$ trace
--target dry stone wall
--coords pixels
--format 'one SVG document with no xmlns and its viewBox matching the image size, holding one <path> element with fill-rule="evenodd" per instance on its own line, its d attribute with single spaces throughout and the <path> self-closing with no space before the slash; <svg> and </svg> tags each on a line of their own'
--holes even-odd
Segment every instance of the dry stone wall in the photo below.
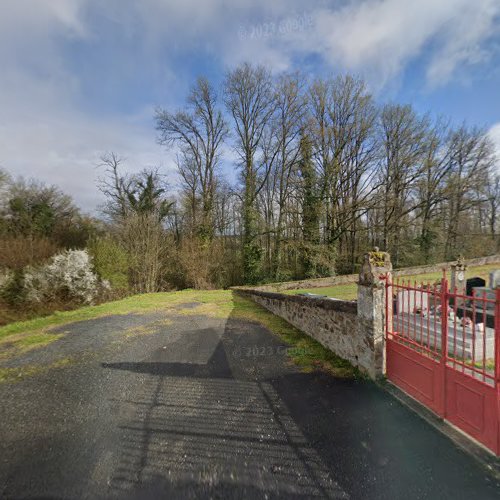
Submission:
<svg viewBox="0 0 500 500">
<path fill-rule="evenodd" d="M 319 342 L 324 346 L 366 372 L 370 370 L 373 357 L 373 344 L 362 331 L 358 330 L 357 303 L 352 301 L 312 298 L 304 296 L 283 294 L 258 290 L 235 288 L 235 291 L 248 297 L 268 310 L 283 319 Z"/>
</svg>

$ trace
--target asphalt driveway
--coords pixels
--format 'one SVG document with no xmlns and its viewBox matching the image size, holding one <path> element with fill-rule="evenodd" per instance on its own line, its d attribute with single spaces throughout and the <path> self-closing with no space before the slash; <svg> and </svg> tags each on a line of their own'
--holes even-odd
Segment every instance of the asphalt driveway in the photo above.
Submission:
<svg viewBox="0 0 500 500">
<path fill-rule="evenodd" d="M 385 498 L 480 499 L 500 498 L 500 485 L 483 468 L 434 429 L 375 385 L 364 381 L 342 381 L 322 373 L 303 373 L 287 361 L 286 348 L 276 336 L 257 324 L 234 319 L 224 320 L 203 316 L 148 314 L 109 317 L 76 323 L 63 328 L 65 336 L 47 346 L 10 361 L 10 365 L 50 363 L 63 355 L 74 361 L 16 382 L 0 383 L 0 498 Z"/>
</svg>

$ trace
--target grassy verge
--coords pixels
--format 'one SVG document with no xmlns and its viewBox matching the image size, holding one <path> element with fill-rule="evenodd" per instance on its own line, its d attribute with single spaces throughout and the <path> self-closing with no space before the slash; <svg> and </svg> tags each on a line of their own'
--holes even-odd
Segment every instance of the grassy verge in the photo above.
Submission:
<svg viewBox="0 0 500 500">
<path fill-rule="evenodd" d="M 95 306 L 84 307 L 76 310 L 57 313 L 49 316 L 28 321 L 14 323 L 0 328 L 0 360 L 6 350 L 16 355 L 29 349 L 40 348 L 65 334 L 51 332 L 51 329 L 79 321 L 88 320 L 111 315 L 137 314 L 155 311 L 161 311 L 184 315 L 203 315 L 225 319 L 237 319 L 251 321 L 261 324 L 277 335 L 291 347 L 287 352 L 292 361 L 298 364 L 305 371 L 311 371 L 315 369 L 322 369 L 338 377 L 355 377 L 360 376 L 359 372 L 346 361 L 340 358 L 317 342 L 290 325 L 282 319 L 272 314 L 248 299 L 226 290 L 201 291 L 186 290 L 177 292 L 138 295 L 112 302 Z M 4 370 L 0 374 L 0 380 L 14 377 L 13 373 Z M 131 329 L 129 333 L 148 333 Z M 33 368 L 33 373 L 37 373 L 37 369 Z"/>
<path fill-rule="evenodd" d="M 288 355 L 294 363 L 300 366 L 304 371 L 309 372 L 319 368 L 339 378 L 356 378 L 361 377 L 361 373 L 348 362 L 324 347 L 318 342 L 292 326 L 284 320 L 251 301 L 236 294 L 232 296 L 233 309 L 230 317 L 253 321 L 261 324 L 279 336 L 281 340 L 291 346 L 287 351 Z"/>
<path fill-rule="evenodd" d="M 355 300 L 357 295 L 357 284 L 348 284 L 325 287 L 309 288 L 283 291 L 282 293 L 291 294 L 312 293 L 345 300 Z M 401 282 L 403 282 L 432 283 L 442 278 L 442 272 L 434 272 L 415 275 L 403 276 L 397 279 Z M 467 278 L 479 276 L 484 279 L 488 284 L 489 277 L 489 273 L 499 268 L 497 263 L 492 265 L 476 266 L 468 268 L 467 273 Z"/>
</svg>

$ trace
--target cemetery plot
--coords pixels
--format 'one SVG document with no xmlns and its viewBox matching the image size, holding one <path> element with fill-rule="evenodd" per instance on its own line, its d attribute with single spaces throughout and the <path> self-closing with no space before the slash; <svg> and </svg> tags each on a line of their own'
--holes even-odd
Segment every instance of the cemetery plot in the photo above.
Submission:
<svg viewBox="0 0 500 500">
<path fill-rule="evenodd" d="M 441 353 L 442 347 L 442 332 L 446 327 L 447 337 L 447 351 L 449 356 L 462 359 L 470 364 L 483 363 L 487 366 L 489 360 L 493 359 L 495 346 L 494 316 L 493 312 L 494 300 L 484 301 L 481 297 L 478 305 L 473 304 L 472 300 L 465 301 L 465 304 L 459 306 L 459 302 L 450 305 L 446 311 L 446 325 L 442 323 L 443 309 L 436 295 L 423 290 L 418 291 L 408 290 L 399 291 L 396 296 L 393 309 L 393 319 L 394 329 L 400 337 L 409 339 L 427 348 L 433 353 Z M 485 301 L 486 308 L 481 308 Z M 490 296 L 485 294 L 485 298 Z"/>
<path fill-rule="evenodd" d="M 454 290 L 449 291 L 447 281 L 444 277 L 439 284 L 423 285 L 397 282 L 393 284 L 388 276 L 386 284 L 386 371 L 388 379 L 433 411 L 482 443 L 498 455 L 500 451 L 500 409 L 498 405 L 498 380 L 500 372 L 500 290 L 497 273 L 492 273 L 488 287 L 476 280 L 477 286 L 470 286 L 471 295 Z"/>
<path fill-rule="evenodd" d="M 355 282 L 351 283 L 331 285 L 327 286 L 317 286 L 309 288 L 296 288 L 287 290 L 283 290 L 278 287 L 272 291 L 288 294 L 301 294 L 310 293 L 320 295 L 325 295 L 332 298 L 336 298 L 346 300 L 355 300 L 357 296 L 357 286 Z M 498 264 L 490 264 L 479 266 L 469 266 L 467 273 L 473 277 L 466 282 L 472 286 L 467 289 L 466 295 L 471 295 L 472 291 L 472 287 L 485 286 L 491 272 L 497 269 Z M 426 282 L 433 283 L 437 280 L 440 280 L 442 276 L 442 271 L 434 272 L 420 274 L 414 274 L 402 277 L 400 278 L 409 284 L 415 282 L 422 283 Z"/>
</svg>

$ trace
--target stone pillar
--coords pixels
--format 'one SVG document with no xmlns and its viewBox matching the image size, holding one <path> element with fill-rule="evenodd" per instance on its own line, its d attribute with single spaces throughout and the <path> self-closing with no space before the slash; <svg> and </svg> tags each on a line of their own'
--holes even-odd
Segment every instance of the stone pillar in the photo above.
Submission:
<svg viewBox="0 0 500 500">
<path fill-rule="evenodd" d="M 366 354 L 359 364 L 366 370 L 370 377 L 375 379 L 385 374 L 385 285 L 387 277 L 391 278 L 392 266 L 388 252 L 381 252 L 376 248 L 371 252 L 365 253 L 364 260 L 359 276 L 358 287 L 358 325 L 360 337 L 365 339 L 364 343 L 368 348 Z M 392 312 L 392 302 L 390 306 Z"/>
<path fill-rule="evenodd" d="M 457 294 L 462 295 L 466 295 L 466 276 L 467 266 L 463 257 L 459 256 L 456 263 L 451 266 L 451 274 L 450 289 L 451 293 L 455 293 L 455 289 Z M 465 302 L 463 299 L 457 298 L 455 300 L 457 309 L 462 308 Z"/>
<path fill-rule="evenodd" d="M 463 257 L 459 255 L 457 262 L 451 266 L 451 283 L 450 281 L 451 292 L 454 293 L 455 289 L 457 293 L 465 295 L 466 291 L 466 276 L 467 266 Z"/>
</svg>

